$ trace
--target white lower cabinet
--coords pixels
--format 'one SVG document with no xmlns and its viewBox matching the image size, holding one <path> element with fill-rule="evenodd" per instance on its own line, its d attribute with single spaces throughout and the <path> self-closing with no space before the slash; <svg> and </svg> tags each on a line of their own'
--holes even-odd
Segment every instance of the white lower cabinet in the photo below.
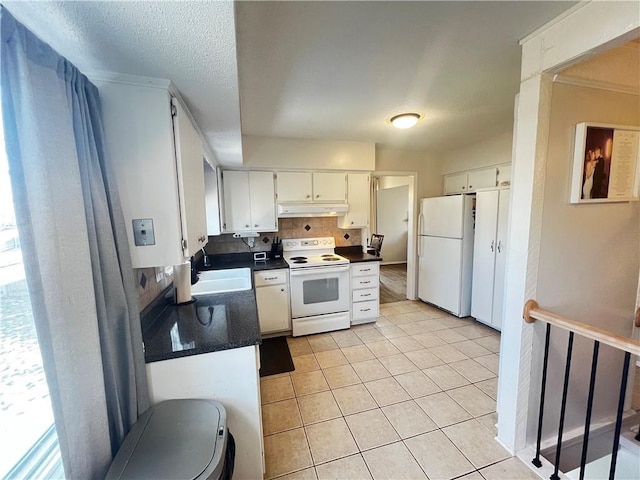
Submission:
<svg viewBox="0 0 640 480">
<path fill-rule="evenodd" d="M 508 223 L 510 190 L 505 189 L 476 192 L 476 213 L 474 247 L 471 314 L 476 319 L 500 331 L 502 324 L 504 286 L 507 250 L 506 240 Z"/>
<path fill-rule="evenodd" d="M 254 276 L 259 324 L 261 333 L 265 334 L 291 330 L 291 319 L 289 295 L 289 281 L 287 269 L 278 269 L 255 272 Z"/>
<path fill-rule="evenodd" d="M 376 262 L 364 262 L 352 264 L 350 269 L 351 279 L 351 324 L 353 325 L 375 321 L 379 314 L 379 264 Z"/>
<path fill-rule="evenodd" d="M 236 440 L 236 452 L 234 478 L 241 479 L 263 479 L 263 444 L 259 368 L 259 351 L 257 345 L 148 363 L 146 367 L 151 405 L 171 399 L 197 398 L 217 400 L 223 404 L 227 413 L 228 428 Z"/>
</svg>

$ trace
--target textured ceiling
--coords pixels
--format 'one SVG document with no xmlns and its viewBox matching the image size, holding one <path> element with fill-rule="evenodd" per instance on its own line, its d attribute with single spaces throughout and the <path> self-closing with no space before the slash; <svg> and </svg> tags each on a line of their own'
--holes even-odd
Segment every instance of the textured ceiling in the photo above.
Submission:
<svg viewBox="0 0 640 480">
<path fill-rule="evenodd" d="M 406 148 L 444 150 L 472 143 L 507 131 L 513 125 L 513 103 L 519 84 L 521 50 L 518 41 L 571 6 L 576 2 L 473 2 L 239 2 L 236 7 L 239 76 L 243 134 L 273 136 L 361 141 Z M 427 116 L 414 129 L 402 131 L 391 127 L 385 120 L 402 111 L 415 111 Z"/>
<path fill-rule="evenodd" d="M 512 123 L 513 99 L 519 84 L 520 50 L 517 41 L 576 2 L 397 2 L 233 2 L 228 1 L 70 1 L 64 2 L 2 1 L 16 17 L 84 71 L 98 70 L 169 79 L 175 83 L 221 164 L 239 165 L 241 161 L 241 133 L 284 137 L 362 141 L 400 147 L 445 149 L 461 146 L 507 131 Z M 384 120 L 403 110 L 419 111 L 427 117 L 408 132 L 391 128 Z"/>
<path fill-rule="evenodd" d="M 100 70 L 172 80 L 182 95 L 219 161 L 228 164 L 241 165 L 241 134 L 235 41 L 234 4 L 230 1 L 197 1 L 169 2 L 147 1 L 72 1 L 62 2 L 2 1 L 14 15 L 83 71 Z"/>
</svg>

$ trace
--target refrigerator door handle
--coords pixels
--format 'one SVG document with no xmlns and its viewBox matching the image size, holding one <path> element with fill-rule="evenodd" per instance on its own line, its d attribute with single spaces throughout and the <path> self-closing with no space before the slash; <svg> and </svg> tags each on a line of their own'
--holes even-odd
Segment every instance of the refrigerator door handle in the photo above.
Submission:
<svg viewBox="0 0 640 480">
<path fill-rule="evenodd" d="M 418 235 L 418 257 L 421 257 L 422 255 L 422 249 L 423 237 L 420 235 Z"/>
<path fill-rule="evenodd" d="M 424 214 L 420 213 L 418 219 L 418 235 L 422 235 L 423 233 L 422 229 L 423 223 L 423 215 Z"/>
</svg>

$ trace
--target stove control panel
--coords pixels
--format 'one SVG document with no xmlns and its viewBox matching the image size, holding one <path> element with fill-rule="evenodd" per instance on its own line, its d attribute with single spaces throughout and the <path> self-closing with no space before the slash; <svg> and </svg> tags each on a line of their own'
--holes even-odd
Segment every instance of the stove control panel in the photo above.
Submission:
<svg viewBox="0 0 640 480">
<path fill-rule="evenodd" d="M 292 239 L 286 239 L 282 241 L 284 251 L 301 250 L 328 249 L 335 249 L 335 241 L 333 237 L 322 237 L 318 238 Z"/>
</svg>

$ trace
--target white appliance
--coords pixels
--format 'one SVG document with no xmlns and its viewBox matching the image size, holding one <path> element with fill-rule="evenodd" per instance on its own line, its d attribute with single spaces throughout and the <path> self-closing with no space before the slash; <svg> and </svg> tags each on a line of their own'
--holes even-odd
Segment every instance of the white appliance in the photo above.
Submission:
<svg viewBox="0 0 640 480">
<path fill-rule="evenodd" d="M 459 317 L 469 316 L 471 312 L 471 288 L 473 253 L 473 209 L 475 197 L 468 195 L 453 195 L 449 196 L 421 199 L 418 226 L 418 248 L 419 264 L 418 295 L 421 300 L 428 302 L 450 312 Z"/>
<path fill-rule="evenodd" d="M 283 256 L 290 269 L 291 310 L 292 316 L 292 335 L 297 336 L 350 328 L 349 273 L 349 260 L 334 253 L 335 243 L 333 236 L 320 238 L 294 239 L 283 239 Z"/>
</svg>

